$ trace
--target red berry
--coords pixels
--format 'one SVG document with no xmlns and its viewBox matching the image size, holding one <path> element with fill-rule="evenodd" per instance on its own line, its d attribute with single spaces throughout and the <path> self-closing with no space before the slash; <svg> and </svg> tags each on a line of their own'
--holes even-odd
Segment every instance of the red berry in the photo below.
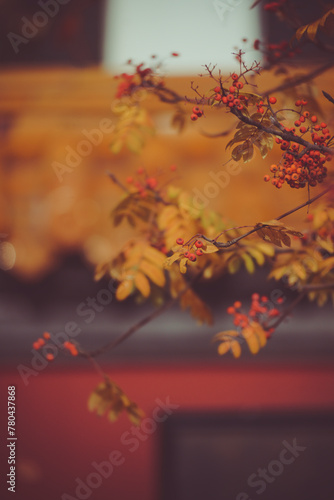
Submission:
<svg viewBox="0 0 334 500">
<path fill-rule="evenodd" d="M 198 118 L 197 114 L 192 113 L 190 117 L 192 121 L 196 121 Z"/>
<path fill-rule="evenodd" d="M 270 176 L 269 175 L 265 175 L 263 179 L 264 179 L 265 183 L 266 182 L 270 181 Z"/>
<path fill-rule="evenodd" d="M 263 114 L 264 113 L 264 109 L 261 107 L 259 107 L 258 110 L 259 113 Z"/>
<path fill-rule="evenodd" d="M 237 82 L 236 81 L 235 86 L 238 90 L 241 90 L 243 87 L 244 86 L 242 82 Z"/>
<path fill-rule="evenodd" d="M 50 339 L 51 338 L 50 333 L 46 332 L 45 333 L 44 331 L 43 336 L 45 339 Z"/>
<path fill-rule="evenodd" d="M 317 116 L 313 115 L 311 118 L 311 121 L 314 123 L 318 122 L 317 121 Z"/>
<path fill-rule="evenodd" d="M 302 102 L 301 104 L 301 100 L 296 100 L 295 105 L 296 106 L 298 107 L 301 106 Z"/>
<path fill-rule="evenodd" d="M 54 360 L 54 355 L 52 353 L 48 353 L 46 354 L 46 358 L 49 362 L 50 361 Z"/>
<path fill-rule="evenodd" d="M 219 86 L 216 86 L 213 90 L 214 92 L 219 93 L 220 93 L 221 89 Z"/>
<path fill-rule="evenodd" d="M 235 311 L 234 307 L 231 306 L 227 308 L 227 313 L 230 314 L 234 314 L 235 312 Z"/>
<path fill-rule="evenodd" d="M 190 253 L 188 252 L 190 251 L 185 251 L 184 253 L 184 257 L 187 258 L 189 258 Z"/>
<path fill-rule="evenodd" d="M 271 104 L 276 104 L 277 100 L 277 98 L 275 97 L 271 97 L 270 96 L 269 101 Z"/>
<path fill-rule="evenodd" d="M 308 220 L 306 221 L 312 222 L 314 218 L 314 215 L 312 214 L 308 214 L 306 218 Z"/>
<path fill-rule="evenodd" d="M 238 81 L 239 76 L 235 73 L 234 72 L 231 76 L 232 79 L 236 81 L 237 79 Z"/>
<path fill-rule="evenodd" d="M 233 94 L 236 90 L 236 89 L 233 85 L 229 87 L 229 92 Z"/>
<path fill-rule="evenodd" d="M 327 125 L 326 123 L 322 122 L 320 125 L 321 128 L 324 129 L 328 126 Z"/>
<path fill-rule="evenodd" d="M 177 237 L 176 242 L 178 245 L 183 245 L 184 243 L 184 239 L 182 238 L 178 238 Z"/>
<path fill-rule="evenodd" d="M 305 133 L 307 130 L 305 126 L 301 126 L 300 128 L 300 132 Z"/>
<path fill-rule="evenodd" d="M 147 188 L 148 186 L 150 189 L 154 189 L 157 185 L 158 183 L 157 179 L 152 177 L 153 178 L 148 178 L 146 181 Z"/>
<path fill-rule="evenodd" d="M 195 246 L 198 248 L 202 248 L 203 246 L 203 242 L 201 240 L 197 240 L 195 243 Z"/>
<path fill-rule="evenodd" d="M 304 99 L 302 99 L 301 102 L 302 105 L 304 106 L 308 104 L 308 101 Z"/>
<path fill-rule="evenodd" d="M 296 127 L 300 127 L 301 123 L 299 120 L 296 120 L 294 123 L 294 124 Z"/>
<path fill-rule="evenodd" d="M 221 94 L 217 93 L 218 94 L 215 94 L 214 98 L 217 102 L 218 101 L 222 100 L 222 98 Z"/>
<path fill-rule="evenodd" d="M 192 113 L 196 114 L 201 113 L 201 111 L 199 107 L 196 106 L 192 108 Z"/>
<path fill-rule="evenodd" d="M 176 167 L 177 169 L 176 164 L 175 166 L 174 164 L 170 166 L 170 170 L 174 172 L 175 170 L 176 172 Z"/>
<path fill-rule="evenodd" d="M 197 261 L 196 260 L 196 255 L 193 253 L 189 253 L 189 256 L 188 257 L 191 262 Z"/>
<path fill-rule="evenodd" d="M 198 256 L 202 256 L 203 254 L 203 252 L 201 248 L 198 248 L 196 251 L 196 255 Z"/>
<path fill-rule="evenodd" d="M 237 309 L 241 308 L 242 304 L 240 301 L 237 301 L 233 304 L 235 309 Z"/>
<path fill-rule="evenodd" d="M 133 177 L 130 176 L 126 178 L 126 182 L 129 184 L 133 183 Z"/>
</svg>

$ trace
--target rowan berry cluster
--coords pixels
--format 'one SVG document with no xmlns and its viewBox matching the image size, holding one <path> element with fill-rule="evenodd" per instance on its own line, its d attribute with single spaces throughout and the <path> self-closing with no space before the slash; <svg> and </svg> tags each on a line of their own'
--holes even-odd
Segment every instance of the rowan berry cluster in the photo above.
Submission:
<svg viewBox="0 0 334 500">
<path fill-rule="evenodd" d="M 149 176 L 146 171 L 142 166 L 137 169 L 137 179 L 132 176 L 128 176 L 126 179 L 126 184 L 134 186 L 135 190 L 139 193 L 141 197 L 146 198 L 148 195 L 149 191 L 157 191 L 158 183 L 158 179 L 153 176 Z M 176 165 L 171 165 L 169 168 L 171 172 L 176 172 Z"/>
<path fill-rule="evenodd" d="M 239 80 L 241 76 L 236 73 L 231 74 L 232 83 L 227 90 L 223 87 L 217 86 L 213 89 L 214 93 L 212 97 L 214 101 L 221 102 L 226 105 L 226 107 L 232 108 L 234 107 L 241 112 L 248 100 L 248 97 L 240 94 L 240 92 L 243 88 L 244 84 Z"/>
<path fill-rule="evenodd" d="M 184 239 L 182 238 L 177 238 L 176 241 L 177 245 L 184 246 L 186 249 L 183 254 L 184 257 L 194 263 L 197 259 L 197 257 L 201 257 L 203 255 L 203 251 L 202 249 L 204 245 L 202 241 L 197 239 L 194 243 L 190 244 L 184 244 Z"/>
<path fill-rule="evenodd" d="M 38 350 L 42 348 L 43 346 L 47 350 L 49 344 L 46 342 L 50 341 L 51 337 L 50 333 L 46 332 L 44 332 L 42 337 L 38 338 L 37 340 L 33 342 L 32 347 L 33 345 L 33 349 Z M 76 347 L 73 343 L 69 341 L 65 341 L 63 344 L 63 347 L 68 350 L 71 354 L 71 355 L 76 356 L 78 355 L 78 351 Z M 51 352 L 46 352 L 45 357 L 48 361 L 53 361 L 55 357 Z"/>
<path fill-rule="evenodd" d="M 233 316 L 234 318 L 233 322 L 235 326 L 243 329 L 249 326 L 253 322 L 257 322 L 261 324 L 266 331 L 267 339 L 271 336 L 275 329 L 266 326 L 271 319 L 278 317 L 281 313 L 276 307 L 272 308 L 268 296 L 261 296 L 257 293 L 253 293 L 251 297 L 252 301 L 248 313 L 243 313 L 241 309 L 243 304 L 239 301 L 234 302 L 233 306 L 227 307 L 227 313 Z M 277 303 L 280 304 L 285 300 L 281 297 L 277 299 Z"/>
<path fill-rule="evenodd" d="M 124 96 L 130 96 L 134 90 L 138 87 L 153 86 L 159 87 L 159 86 L 163 87 L 164 83 L 162 79 L 157 77 L 156 71 L 161 64 L 157 63 L 151 67 L 145 67 L 144 63 L 141 63 L 136 66 L 130 58 L 126 63 L 134 68 L 134 72 L 130 74 L 128 73 L 123 73 L 120 75 L 116 75 L 115 79 L 123 78 L 119 84 L 115 96 L 118 100 Z M 171 57 L 178 57 L 180 53 L 175 52 L 171 53 Z M 156 55 L 152 55 L 151 58 L 156 60 Z"/>
<path fill-rule="evenodd" d="M 314 187 L 319 183 L 323 182 L 327 175 L 327 168 L 324 163 L 331 160 L 331 156 L 323 153 L 318 150 L 309 150 L 301 149 L 301 145 L 292 141 L 287 141 L 277 137 L 276 142 L 284 152 L 279 166 L 275 164 L 271 165 L 270 170 L 273 176 L 265 175 L 263 179 L 267 182 L 271 180 L 273 185 L 280 189 L 285 182 L 292 188 L 302 188 L 307 185 Z M 303 106 L 307 105 L 307 101 L 303 99 L 296 101 L 295 105 L 300 108 L 299 117 L 294 123 L 295 127 L 285 128 L 286 131 L 296 135 L 298 129 L 300 138 L 306 133 L 310 133 L 312 142 L 317 146 L 329 146 L 332 139 L 332 137 L 326 123 L 322 122 L 319 125 L 317 116 L 313 115 L 311 116 L 309 111 L 302 111 Z"/>
<path fill-rule="evenodd" d="M 280 43 L 274 43 L 266 44 L 258 39 L 256 39 L 253 44 L 253 48 L 256 50 L 261 50 L 265 57 L 268 62 L 272 64 L 277 63 L 284 59 L 289 59 L 293 58 L 296 54 L 301 52 L 298 47 L 292 49 L 288 41 L 283 39 Z"/>
<path fill-rule="evenodd" d="M 204 113 L 203 112 L 198 106 L 196 106 L 192 108 L 192 112 L 191 117 L 190 117 L 192 121 L 196 121 L 198 118 L 202 117 Z"/>
</svg>

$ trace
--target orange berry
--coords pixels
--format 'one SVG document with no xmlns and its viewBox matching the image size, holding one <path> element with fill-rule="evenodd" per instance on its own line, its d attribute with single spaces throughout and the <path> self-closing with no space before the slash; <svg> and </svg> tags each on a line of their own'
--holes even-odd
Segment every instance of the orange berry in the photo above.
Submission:
<svg viewBox="0 0 334 500">
<path fill-rule="evenodd" d="M 266 182 L 270 181 L 270 176 L 269 175 L 265 175 L 263 179 L 264 179 L 265 183 Z"/>
<path fill-rule="evenodd" d="M 231 306 L 227 308 L 227 313 L 230 314 L 234 314 L 235 312 L 235 311 L 234 307 Z"/>
<path fill-rule="evenodd" d="M 46 332 L 45 333 L 44 331 L 43 336 L 45 339 L 50 339 L 51 338 L 50 333 Z"/>
<path fill-rule="evenodd" d="M 46 354 L 46 358 L 49 362 L 50 361 L 54 360 L 54 355 L 52 353 L 48 353 Z"/>
<path fill-rule="evenodd" d="M 241 308 L 242 304 L 240 301 L 235 301 L 233 305 L 235 309 L 237 309 Z"/>
</svg>

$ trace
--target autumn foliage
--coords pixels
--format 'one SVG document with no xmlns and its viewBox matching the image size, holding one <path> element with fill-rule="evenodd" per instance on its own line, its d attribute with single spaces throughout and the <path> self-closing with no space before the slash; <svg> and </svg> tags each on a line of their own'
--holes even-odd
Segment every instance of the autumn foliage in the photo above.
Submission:
<svg viewBox="0 0 334 500">
<path fill-rule="evenodd" d="M 240 162 L 251 162 L 255 155 L 263 164 L 264 175 L 255 182 L 269 182 L 268 189 L 292 189 L 304 190 L 304 203 L 276 216 L 274 220 L 256 221 L 250 226 L 236 226 L 230 214 L 220 214 L 196 203 L 193 196 L 178 186 L 175 165 L 164 171 L 148 172 L 143 168 L 125 173 L 111 172 L 110 179 L 123 193 L 122 200 L 113 208 L 111 233 L 121 226 L 132 227 L 133 235 L 110 261 L 101 263 L 96 270 L 96 280 L 108 275 L 117 283 L 115 295 L 118 302 L 133 297 L 138 304 L 150 299 L 157 309 L 139 325 L 130 327 L 120 342 L 176 302 L 198 322 L 212 324 L 213 318 L 209 305 L 194 290 L 198 282 L 212 280 L 225 273 L 234 274 L 243 268 L 251 275 L 264 264 L 270 269 L 269 276 L 295 293 L 295 301 L 289 305 L 282 297 L 273 304 L 255 291 L 246 305 L 237 300 L 225 313 L 231 317 L 232 329 L 217 332 L 213 340 L 218 346 L 218 354 L 224 355 L 231 352 L 236 359 L 241 355 L 244 344 L 252 354 L 257 354 L 275 335 L 280 324 L 305 297 L 321 306 L 330 300 L 334 303 L 334 217 L 332 181 L 333 136 L 331 130 L 333 99 L 328 88 L 323 91 L 328 103 L 325 117 L 321 115 L 313 95 L 301 95 L 298 86 L 300 80 L 289 79 L 274 92 L 264 94 L 251 83 L 253 76 L 259 78 L 264 68 L 256 61 L 248 67 L 243 61 L 243 50 L 235 54 L 236 70 L 225 76 L 223 70 L 207 65 L 202 76 L 210 82 L 209 92 L 191 85 L 188 96 L 180 95 L 168 86 L 161 74 L 159 62 L 153 57 L 150 65 L 128 61 L 129 70 L 118 77 L 118 86 L 112 110 L 117 121 L 111 145 L 111 154 L 118 154 L 125 148 L 136 154 L 140 154 L 148 137 L 154 135 L 154 124 L 147 109 L 147 101 L 156 98 L 174 109 L 172 124 L 179 132 L 194 122 L 205 119 L 207 108 L 228 115 L 235 129 L 233 138 L 225 145 L 225 158 Z M 334 17 L 332 8 L 310 24 L 295 26 L 295 36 L 291 42 L 285 41 L 271 48 L 257 39 L 253 45 L 256 50 L 263 50 L 270 68 L 297 54 L 304 38 L 321 47 L 321 35 L 330 35 Z M 136 424 L 143 413 L 108 376 L 90 396 L 89 407 L 100 415 L 106 413 L 113 422 L 123 409 Z M 265 3 L 264 10 L 277 14 L 284 21 L 287 16 L 288 1 Z M 285 220 L 293 212 L 299 213 L 307 228 L 303 233 L 290 226 Z M 71 354 L 95 358 L 95 354 L 77 346 L 63 345 Z M 288 110 L 280 106 L 281 92 L 289 92 L 293 103 Z M 272 165 L 266 158 L 274 147 L 280 154 L 280 161 Z M 308 81 L 312 76 L 306 73 L 302 82 Z M 33 347 L 39 348 L 40 339 Z M 108 343 L 105 350 L 115 345 Z M 321 184 L 321 190 L 312 191 Z"/>
</svg>

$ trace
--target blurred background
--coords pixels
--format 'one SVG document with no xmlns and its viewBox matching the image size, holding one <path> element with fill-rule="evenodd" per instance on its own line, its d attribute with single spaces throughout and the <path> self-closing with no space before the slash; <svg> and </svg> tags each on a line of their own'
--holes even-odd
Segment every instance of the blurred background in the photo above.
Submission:
<svg viewBox="0 0 334 500">
<path fill-rule="evenodd" d="M 132 233 L 125 224 L 114 230 L 109 215 L 122 194 L 106 175 L 109 170 L 123 180 L 140 166 L 153 173 L 177 165 L 177 184 L 198 195 L 212 179 L 210 172 L 221 172 L 228 157 L 225 147 L 235 127 L 226 116 L 209 111 L 204 122 L 188 124 L 180 136 L 171 125 L 173 109 L 153 98 L 148 104 L 157 132 L 139 156 L 125 150 L 116 156 L 109 152 L 114 118 L 111 108 L 117 84 L 113 75 L 126 70 L 126 61 L 147 62 L 154 53 L 160 58 L 168 85 L 184 95 L 191 95 L 190 81 L 209 89 L 211 84 L 198 77 L 206 63 L 216 64 L 227 75 L 236 68 L 233 52 L 243 47 L 248 61 L 262 58 L 252 45 L 257 37 L 275 43 L 292 36 L 275 17 L 265 14 L 261 4 L 251 10 L 252 0 L 208 1 L 58 0 L 2 0 L 0 22 L 0 270 L 1 372 L 1 430 L 6 428 L 5 394 L 7 385 L 17 386 L 17 499 L 27 500 L 83 498 L 131 500 L 256 498 L 257 488 L 247 483 L 249 476 L 279 458 L 285 440 L 306 447 L 291 465 L 273 468 L 262 499 L 331 499 L 334 484 L 326 464 L 334 452 L 333 429 L 334 338 L 331 305 L 318 310 L 305 303 L 284 323 L 268 346 L 255 357 L 244 352 L 240 360 L 219 357 L 211 340 L 215 333 L 231 326 L 225 310 L 235 299 L 247 300 L 253 291 L 269 295 L 276 289 L 291 297 L 283 285 L 266 280 L 266 268 L 251 276 L 242 271 L 233 276 L 223 276 L 209 286 L 204 283 L 198 291 L 213 306 L 215 326 L 200 327 L 177 307 L 139 331 L 121 346 L 100 358 L 103 368 L 122 389 L 145 410 L 148 420 L 136 443 L 128 443 L 133 427 L 124 414 L 115 425 L 87 411 L 87 397 L 100 380 L 88 362 L 62 356 L 34 374 L 21 377 L 17 367 L 32 369 L 32 344 L 45 330 L 61 335 L 67 322 L 76 322 L 81 331 L 78 339 L 85 348 L 96 348 L 119 335 L 151 310 L 154 306 L 109 302 L 88 325 L 76 312 L 79 305 L 108 288 L 108 280 L 94 281 L 95 266 L 112 258 Z M 275 190 L 261 181 L 268 165 L 279 159 L 274 151 L 264 162 L 258 155 L 209 200 L 209 206 L 241 226 L 269 219 L 305 201 L 305 193 Z M 100 481 L 92 464 L 107 462 L 114 449 L 121 452 L 125 461 Z M 289 74 L 297 74 L 319 62 L 310 52 L 295 59 L 288 67 Z M 267 71 L 254 83 L 267 91 L 287 76 Z M 79 145 L 103 123 L 109 124 L 100 142 L 85 150 Z M 317 82 L 319 89 L 332 89 L 334 73 L 329 70 Z M 288 223 L 300 229 L 306 228 L 306 212 L 291 216 Z M 214 141 L 200 133 L 214 133 L 230 129 L 230 133 Z M 68 166 L 61 178 L 56 173 L 55 165 Z M 2 454 L 1 470 L 7 472 L 7 454 Z M 313 88 L 320 106 L 325 106 L 319 90 Z M 279 95 L 280 103 L 288 105 L 292 97 Z M 302 5 L 311 12 L 314 5 L 310 2 Z M 169 57 L 172 52 L 181 53 L 179 58 Z"/>
</svg>

